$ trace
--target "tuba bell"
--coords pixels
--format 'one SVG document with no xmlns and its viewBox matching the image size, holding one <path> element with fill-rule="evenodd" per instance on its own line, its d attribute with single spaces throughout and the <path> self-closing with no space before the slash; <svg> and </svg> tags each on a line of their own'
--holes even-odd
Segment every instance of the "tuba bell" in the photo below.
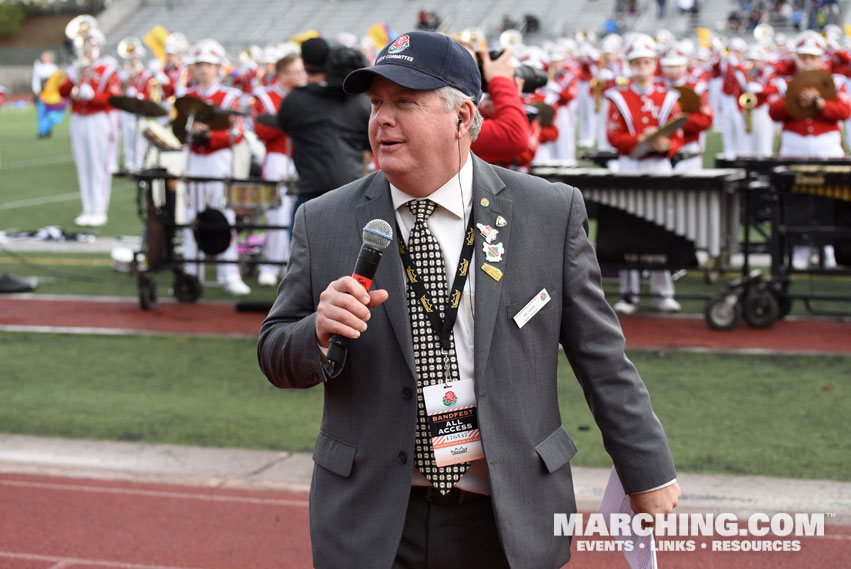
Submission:
<svg viewBox="0 0 851 569">
<path fill-rule="evenodd" d="M 487 46 L 486 36 L 483 30 L 479 28 L 465 28 L 459 35 L 459 40 L 472 46 L 474 50 L 478 51 L 486 48 Z"/>
<path fill-rule="evenodd" d="M 65 37 L 73 43 L 74 54 L 81 68 L 85 68 L 91 65 L 90 59 L 87 53 L 87 39 L 90 33 L 97 30 L 97 21 L 92 15 L 83 14 L 75 17 L 69 21 L 65 28 Z"/>
<path fill-rule="evenodd" d="M 122 39 L 117 46 L 117 54 L 123 59 L 127 60 L 144 56 L 144 48 L 141 40 L 133 36 Z"/>
<path fill-rule="evenodd" d="M 499 44 L 504 49 L 511 49 L 516 52 L 518 46 L 523 46 L 523 37 L 521 32 L 515 29 L 509 29 L 502 32 L 499 37 Z"/>
<path fill-rule="evenodd" d="M 770 25 L 766 23 L 761 23 L 756 25 L 753 31 L 753 35 L 760 45 L 766 46 L 771 44 L 775 34 L 774 28 Z"/>
</svg>

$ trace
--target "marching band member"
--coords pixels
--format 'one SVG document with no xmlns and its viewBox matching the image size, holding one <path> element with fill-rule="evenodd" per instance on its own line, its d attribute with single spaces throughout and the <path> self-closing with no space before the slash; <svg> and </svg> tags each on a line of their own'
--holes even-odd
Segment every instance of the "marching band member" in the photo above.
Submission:
<svg viewBox="0 0 851 569">
<path fill-rule="evenodd" d="M 797 118 L 789 113 L 786 104 L 787 90 L 789 77 L 779 77 L 776 82 L 778 92 L 769 99 L 769 112 L 772 119 L 782 123 L 779 156 L 802 158 L 842 158 L 845 154 L 842 144 L 840 122 L 851 118 L 851 100 L 845 87 L 845 77 L 834 74 L 833 79 L 836 90 L 836 99 L 826 100 L 815 86 L 805 87 L 798 92 L 797 103 L 800 108 L 814 108 L 814 116 L 810 118 Z M 791 72 L 824 69 L 825 41 L 821 35 L 813 31 L 804 31 L 795 40 L 795 57 Z M 793 266 L 804 269 L 808 264 L 812 251 L 810 245 L 793 245 Z M 815 198 L 815 218 L 831 220 L 833 212 L 825 200 Z M 836 263 L 832 244 L 824 247 L 825 267 L 834 267 Z M 794 207 L 794 202 L 789 214 L 796 217 L 807 208 Z"/>
<path fill-rule="evenodd" d="M 682 128 L 683 132 L 683 142 L 678 155 L 679 159 L 673 169 L 679 171 L 690 171 L 703 169 L 704 132 L 711 127 L 714 117 L 714 113 L 709 103 L 707 83 L 701 80 L 693 81 L 692 75 L 688 73 L 688 59 L 686 51 L 680 43 L 673 43 L 663 53 L 660 60 L 663 75 L 660 82 L 668 89 L 672 90 L 678 87 L 690 89 L 699 97 L 700 105 L 696 111 L 687 114 L 688 118 Z"/>
<path fill-rule="evenodd" d="M 608 99 L 603 95 L 607 90 L 616 86 L 616 81 L 624 75 L 620 55 L 622 48 L 622 38 L 615 34 L 609 34 L 603 38 L 600 48 L 600 59 L 595 75 L 590 84 L 591 94 L 595 116 L 594 121 L 596 134 L 595 135 L 596 146 L 598 150 L 607 150 L 612 148 L 608 140 L 607 129 L 607 123 L 609 107 Z"/>
<path fill-rule="evenodd" d="M 163 97 L 173 100 L 184 95 L 189 86 L 190 80 L 190 74 L 186 64 L 184 61 L 184 57 L 188 49 L 188 43 L 184 35 L 180 33 L 171 33 L 166 40 L 164 49 L 166 56 L 166 62 L 163 71 L 168 80 L 162 84 L 163 93 Z"/>
<path fill-rule="evenodd" d="M 285 56 L 275 64 L 275 83 L 268 86 L 258 86 L 254 92 L 254 100 L 253 113 L 255 117 L 259 115 L 276 115 L 285 97 L 292 89 L 306 84 L 307 76 L 302 59 L 298 53 L 292 53 Z M 296 178 L 297 174 L 292 157 L 292 147 L 288 137 L 283 131 L 260 124 L 255 120 L 255 133 L 267 148 L 261 176 L 266 180 L 277 181 Z M 287 262 L 289 255 L 289 234 L 283 230 L 268 230 L 264 251 L 265 260 L 279 263 Z M 288 195 L 284 187 L 280 187 L 281 206 L 268 210 L 266 217 L 267 225 L 286 225 L 291 218 L 295 197 Z M 279 264 L 262 264 L 258 277 L 258 283 L 262 286 L 277 286 L 283 266 Z"/>
<path fill-rule="evenodd" d="M 747 44 L 740 38 L 734 38 L 730 43 L 727 56 L 721 54 L 711 70 L 712 77 L 721 78 L 722 82 L 721 93 L 718 112 L 722 138 L 723 150 L 725 158 L 732 159 L 743 153 L 740 142 L 744 139 L 745 126 L 743 117 L 739 110 L 738 100 L 741 94 L 745 91 L 747 83 L 743 57 L 744 53 L 747 49 Z"/>
<path fill-rule="evenodd" d="M 223 178 L 232 176 L 233 160 L 232 146 L 243 139 L 243 122 L 241 117 L 231 118 L 231 128 L 227 130 L 210 130 L 208 125 L 195 121 L 192 127 L 192 140 L 185 170 L 187 176 L 219 177 Z M 239 110 L 240 90 L 220 85 L 219 77 L 226 57 L 224 49 L 214 40 L 202 40 L 192 53 L 193 71 L 197 84 L 188 90 L 185 96 L 197 98 L 211 105 L 228 110 Z M 187 184 L 186 211 L 186 224 L 192 223 L 198 213 L 207 207 L 222 210 L 230 225 L 235 225 L 236 216 L 234 210 L 226 208 L 225 184 L 221 182 L 192 182 Z M 250 288 L 242 281 L 237 260 L 236 240 L 232 238 L 226 251 L 219 256 L 219 260 L 235 262 L 217 263 L 217 281 L 223 284 L 226 292 L 233 295 L 245 295 L 250 293 Z M 185 228 L 184 233 L 183 254 L 186 259 L 196 259 L 200 254 L 191 228 Z M 184 269 L 186 273 L 202 278 L 202 263 L 188 262 Z"/>
<path fill-rule="evenodd" d="M 678 130 L 669 137 L 659 137 L 651 142 L 651 151 L 645 157 L 634 159 L 630 157 L 636 146 L 668 122 L 681 116 L 677 102 L 678 94 L 654 82 L 657 60 L 656 44 L 652 38 L 644 34 L 635 34 L 626 46 L 625 53 L 631 74 L 631 80 L 623 86 L 609 89 L 605 94 L 611 103 L 607 123 L 609 141 L 619 154 L 618 162 L 620 172 L 645 171 L 668 172 L 672 170 L 670 159 L 679 151 L 683 141 L 682 132 Z M 680 305 L 674 299 L 674 283 L 669 271 L 650 271 L 650 286 L 654 306 L 660 311 L 675 312 L 680 310 Z M 638 270 L 620 270 L 620 299 L 614 306 L 615 310 L 623 315 L 636 313 L 640 286 L 640 275 Z"/>
<path fill-rule="evenodd" d="M 116 126 L 110 114 L 109 98 L 120 94 L 120 80 L 115 66 L 100 56 L 105 37 L 97 28 L 91 28 L 81 38 L 81 52 L 78 58 L 66 71 L 67 79 L 59 88 L 60 95 L 71 98 L 72 112 L 69 126 L 72 151 L 76 167 L 83 211 L 73 222 L 79 226 L 101 226 L 106 223 L 111 190 L 112 167 L 118 135 Z"/>
<path fill-rule="evenodd" d="M 774 82 L 774 68 L 766 64 L 766 55 L 762 47 L 758 45 L 751 45 L 745 54 L 746 64 L 746 77 L 747 81 L 745 95 L 739 97 L 739 106 L 743 115 L 745 124 L 745 131 L 741 147 L 742 154 L 763 158 L 774 155 L 775 124 L 769 115 L 768 108 L 768 98 L 778 90 Z"/>
<path fill-rule="evenodd" d="M 578 146 L 583 147 L 590 147 L 594 146 L 596 134 L 594 104 L 591 89 L 591 83 L 597 72 L 600 55 L 587 37 L 579 46 L 579 56 L 577 60 L 579 67 L 577 103 L 578 107 L 578 123 L 579 137 Z"/>
<path fill-rule="evenodd" d="M 145 66 L 144 60 L 146 52 L 140 40 L 130 37 L 119 43 L 118 50 L 119 56 L 125 60 L 125 68 L 121 71 L 124 95 L 130 97 L 147 100 L 151 99 L 153 85 L 155 81 L 154 75 Z M 138 115 L 122 111 L 120 117 L 124 159 L 124 169 L 128 171 L 139 171 L 144 165 L 144 160 L 147 149 L 147 143 L 140 125 L 144 124 L 143 119 Z"/>
<path fill-rule="evenodd" d="M 539 143 L 532 162 L 541 163 L 555 160 L 572 162 L 576 161 L 576 105 L 578 86 L 578 69 L 569 62 L 565 53 L 556 53 L 549 65 L 549 73 L 552 77 L 545 86 L 540 88 L 526 100 L 526 104 L 543 103 L 553 108 L 552 125 L 541 127 L 540 123 L 533 122 L 532 130 L 540 130 L 538 135 Z M 548 135 L 547 131 L 553 133 Z"/>
<path fill-rule="evenodd" d="M 778 155 L 784 157 L 832 158 L 844 156 L 839 122 L 846 120 L 851 116 L 851 105 L 845 85 L 845 77 L 836 75 L 834 78 L 837 94 L 836 100 L 826 100 L 815 87 L 808 87 L 800 91 L 798 101 L 801 107 L 814 107 L 817 115 L 812 118 L 796 118 L 789 114 L 785 102 L 786 91 L 791 77 L 777 78 L 777 94 L 769 98 L 769 111 L 771 118 L 782 123 L 781 141 Z M 807 31 L 799 35 L 796 41 L 795 64 L 791 71 L 793 75 L 799 70 L 816 70 L 824 68 L 825 41 L 817 32 Z"/>
</svg>

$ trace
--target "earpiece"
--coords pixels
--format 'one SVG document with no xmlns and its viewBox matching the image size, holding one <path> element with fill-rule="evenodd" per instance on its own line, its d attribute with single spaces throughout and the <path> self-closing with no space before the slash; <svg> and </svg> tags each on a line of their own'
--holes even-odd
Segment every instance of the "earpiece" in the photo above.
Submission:
<svg viewBox="0 0 851 569">
<path fill-rule="evenodd" d="M 459 129 L 463 121 L 462 122 L 462 118 L 459 114 L 457 125 Z"/>
</svg>

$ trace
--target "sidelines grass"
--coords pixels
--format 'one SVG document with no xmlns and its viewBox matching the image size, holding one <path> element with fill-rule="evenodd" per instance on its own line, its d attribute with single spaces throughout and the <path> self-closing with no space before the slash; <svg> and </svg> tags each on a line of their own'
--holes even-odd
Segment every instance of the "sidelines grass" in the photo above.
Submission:
<svg viewBox="0 0 851 569">
<path fill-rule="evenodd" d="M 48 436 L 300 451 L 310 450 L 319 427 L 322 402 L 321 387 L 303 391 L 275 389 L 268 383 L 257 368 L 254 339 L 243 340 L 173 337 L 122 337 L 0 333 L 0 350 L 4 370 L 0 380 L 0 431 Z M 851 480 L 847 459 L 851 446 L 847 437 L 849 429 L 848 401 L 851 390 L 851 357 L 735 356 L 671 353 L 631 353 L 652 394 L 655 409 L 666 428 L 679 469 L 687 471 Z M 580 450 L 574 463 L 582 466 L 610 466 L 599 435 L 568 365 L 563 360 L 559 372 L 560 400 L 565 425 L 574 437 Z"/>
<path fill-rule="evenodd" d="M 17 253 L 5 250 L 0 243 L 0 273 L 7 272 L 21 277 L 36 276 L 40 283 L 36 292 L 46 294 L 72 294 L 102 296 L 120 296 L 135 297 L 138 292 L 133 275 L 115 272 L 111 267 L 112 262 L 107 254 L 83 254 Z M 701 271 L 693 271 L 676 283 L 677 294 L 686 313 L 702 314 L 706 300 L 699 300 L 722 292 L 728 282 L 738 275 L 733 273 L 725 274 L 715 283 L 706 282 Z M 829 277 L 796 278 L 790 290 L 796 294 L 815 292 L 822 294 L 845 295 L 851 297 L 851 278 Z M 253 292 L 243 300 L 262 301 L 274 301 L 277 289 L 257 287 L 254 278 L 246 279 Z M 168 298 L 173 277 L 169 270 L 156 274 L 159 298 Z M 234 300 L 219 288 L 209 287 L 204 290 L 201 300 Z M 604 289 L 611 303 L 618 299 L 618 286 L 615 278 L 604 281 Z M 792 309 L 792 315 L 803 315 L 808 314 L 802 302 L 795 302 Z M 851 302 L 831 304 L 838 310 L 851 311 Z M 208 273 L 210 282 L 216 279 L 211 269 Z M 641 305 L 649 310 L 649 303 Z M 697 299 L 687 299 L 690 295 Z"/>
<path fill-rule="evenodd" d="M 21 108 L 6 105 L 0 109 L 0 230 L 31 230 L 50 225 L 60 226 L 70 231 L 82 229 L 74 227 L 73 220 L 81 211 L 78 184 L 68 136 L 68 118 L 58 125 L 50 138 L 37 139 L 35 107 L 31 105 Z M 133 184 L 126 180 L 113 179 L 108 224 L 101 228 L 87 228 L 86 232 L 103 236 L 138 235 L 142 227 L 136 212 L 136 193 Z M 22 202 L 31 204 L 8 207 Z"/>
</svg>

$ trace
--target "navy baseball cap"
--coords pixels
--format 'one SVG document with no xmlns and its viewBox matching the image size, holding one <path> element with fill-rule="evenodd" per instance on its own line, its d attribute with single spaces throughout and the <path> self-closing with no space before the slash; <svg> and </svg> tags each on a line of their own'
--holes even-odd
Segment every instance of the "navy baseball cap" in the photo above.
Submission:
<svg viewBox="0 0 851 569">
<path fill-rule="evenodd" d="M 429 90 L 447 86 L 451 86 L 470 96 L 478 103 L 482 96 L 481 85 L 481 76 L 474 58 L 466 49 L 447 36 L 436 32 L 413 31 L 400 36 L 380 51 L 372 67 L 357 69 L 344 78 L 343 89 L 350 94 L 362 93 L 368 91 L 375 75 L 379 75 L 401 86 L 415 90 Z"/>
</svg>

